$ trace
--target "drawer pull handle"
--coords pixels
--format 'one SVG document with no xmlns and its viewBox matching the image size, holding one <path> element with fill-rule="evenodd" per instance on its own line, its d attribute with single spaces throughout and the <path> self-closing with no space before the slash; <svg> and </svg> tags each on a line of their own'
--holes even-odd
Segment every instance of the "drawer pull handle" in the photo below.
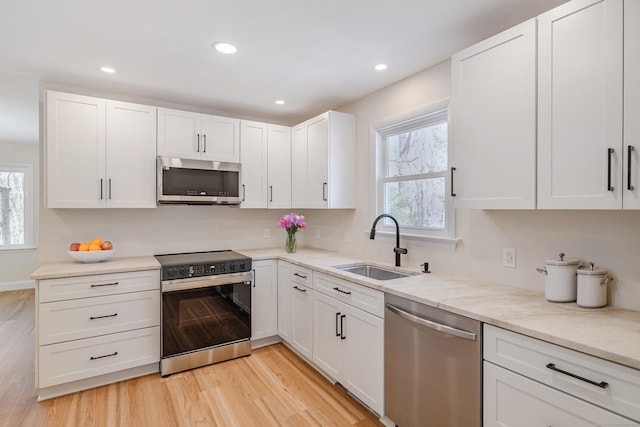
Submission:
<svg viewBox="0 0 640 427">
<path fill-rule="evenodd" d="M 119 316 L 117 315 L 119 314 L 115 313 L 110 315 L 96 316 L 92 316 L 91 315 L 90 320 L 94 320 L 98 319 L 114 317 Z"/>
<path fill-rule="evenodd" d="M 92 289 L 93 288 L 98 287 L 111 286 L 115 286 L 119 284 L 118 282 L 113 282 L 113 283 L 95 284 L 91 284 Z"/>
<path fill-rule="evenodd" d="M 306 289 L 302 289 L 297 286 L 294 286 L 294 290 L 295 289 L 302 292 L 306 293 L 307 292 Z"/>
<path fill-rule="evenodd" d="M 564 370 L 558 368 L 552 363 L 548 363 L 545 367 L 552 370 L 569 376 L 580 380 L 596 386 L 604 389 L 608 387 L 608 383 L 603 381 L 599 382 L 594 381 L 580 376 Z"/>
<path fill-rule="evenodd" d="M 295 276 L 305 279 L 307 279 L 307 277 L 308 276 L 304 275 L 298 273 L 294 273 Z"/>
<path fill-rule="evenodd" d="M 345 291 L 341 289 L 338 287 L 336 287 L 332 288 L 336 291 L 340 292 L 347 295 L 351 295 L 353 293 L 350 291 Z"/>
<path fill-rule="evenodd" d="M 100 356 L 95 357 L 93 356 L 90 357 L 90 360 L 95 360 L 110 357 L 117 356 L 118 354 L 117 350 L 116 352 L 115 352 L 111 354 Z"/>
</svg>

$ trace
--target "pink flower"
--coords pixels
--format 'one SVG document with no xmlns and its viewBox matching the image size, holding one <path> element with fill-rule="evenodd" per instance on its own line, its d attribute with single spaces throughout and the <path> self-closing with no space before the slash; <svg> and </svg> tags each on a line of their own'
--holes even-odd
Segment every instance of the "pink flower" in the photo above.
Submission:
<svg viewBox="0 0 640 427">
<path fill-rule="evenodd" d="M 296 213 L 289 213 L 291 214 L 284 215 L 280 218 L 278 226 L 287 230 L 287 232 L 291 235 L 295 234 L 299 229 L 307 229 L 307 224 L 304 216 Z"/>
</svg>

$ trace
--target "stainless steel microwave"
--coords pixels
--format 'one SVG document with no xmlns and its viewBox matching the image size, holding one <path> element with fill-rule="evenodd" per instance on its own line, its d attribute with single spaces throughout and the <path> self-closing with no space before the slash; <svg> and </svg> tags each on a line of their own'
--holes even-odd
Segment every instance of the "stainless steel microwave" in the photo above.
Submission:
<svg viewBox="0 0 640 427">
<path fill-rule="evenodd" d="M 239 196 L 240 186 L 240 163 L 235 163 L 185 159 L 158 156 L 157 161 L 157 204 L 192 204 L 205 205 L 222 204 L 231 205 L 240 204 L 241 200 Z"/>
</svg>

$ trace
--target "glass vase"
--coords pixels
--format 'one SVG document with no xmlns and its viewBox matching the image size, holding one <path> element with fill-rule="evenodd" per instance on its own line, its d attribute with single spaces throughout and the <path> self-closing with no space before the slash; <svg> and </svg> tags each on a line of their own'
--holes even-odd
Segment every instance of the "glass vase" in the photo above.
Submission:
<svg viewBox="0 0 640 427">
<path fill-rule="evenodd" d="M 285 244 L 286 252 L 289 253 L 295 253 L 297 248 L 297 241 L 295 235 L 288 235 L 286 241 L 286 246 Z"/>
</svg>

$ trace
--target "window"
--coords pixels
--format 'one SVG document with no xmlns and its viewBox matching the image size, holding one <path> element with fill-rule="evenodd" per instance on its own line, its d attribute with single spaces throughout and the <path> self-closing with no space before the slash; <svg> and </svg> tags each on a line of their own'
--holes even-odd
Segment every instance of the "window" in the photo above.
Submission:
<svg viewBox="0 0 640 427">
<path fill-rule="evenodd" d="M 33 193 L 32 189 L 33 181 L 32 173 L 33 169 L 31 165 L 9 164 L 0 164 L 0 250 L 33 248 Z"/>
<path fill-rule="evenodd" d="M 448 149 L 448 126 L 446 109 L 441 109 L 407 119 L 390 123 L 377 129 L 378 151 L 377 200 L 376 207 L 377 213 L 388 213 L 398 220 L 404 235 L 414 235 L 453 238 L 453 213 L 447 191 Z M 386 218 L 384 225 L 392 231 L 393 222 Z"/>
</svg>

